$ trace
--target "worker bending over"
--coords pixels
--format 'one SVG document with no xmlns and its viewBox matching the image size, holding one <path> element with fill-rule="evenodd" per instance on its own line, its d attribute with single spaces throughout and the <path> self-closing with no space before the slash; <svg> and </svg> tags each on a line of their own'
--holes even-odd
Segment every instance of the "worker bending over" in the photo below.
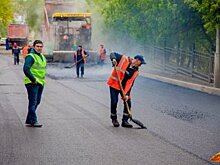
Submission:
<svg viewBox="0 0 220 165">
<path fill-rule="evenodd" d="M 114 127 L 119 127 L 119 123 L 117 119 L 117 110 L 118 96 L 120 92 L 120 94 L 124 102 L 124 108 L 121 127 L 122 126 L 123 127 L 132 128 L 132 125 L 128 122 L 129 116 L 128 110 L 127 110 L 125 101 L 126 102 L 128 103 L 129 108 L 131 108 L 131 99 L 130 95 L 131 89 L 135 80 L 138 75 L 139 70 L 138 72 L 139 67 L 143 64 L 146 64 L 144 59 L 142 55 L 137 55 L 133 58 L 131 58 L 114 52 L 110 54 L 110 58 L 113 66 L 116 66 L 117 70 L 113 70 L 112 73 L 107 82 L 110 88 L 111 108 L 111 115 L 112 123 Z M 123 97 L 123 94 L 121 90 L 120 91 L 120 86 L 118 77 L 116 71 L 117 71 L 125 94 L 125 97 Z"/>
</svg>

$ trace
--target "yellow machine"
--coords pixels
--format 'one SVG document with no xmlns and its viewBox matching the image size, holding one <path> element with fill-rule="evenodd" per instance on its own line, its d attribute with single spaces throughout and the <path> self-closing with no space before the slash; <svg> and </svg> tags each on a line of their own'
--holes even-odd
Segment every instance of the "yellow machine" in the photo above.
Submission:
<svg viewBox="0 0 220 165">
<path fill-rule="evenodd" d="M 44 0 L 44 22 L 41 28 L 41 33 L 42 39 L 47 46 L 44 53 L 49 61 L 58 62 L 73 62 L 73 53 L 77 48 L 78 44 L 82 45 L 85 50 L 90 53 L 88 59 L 87 57 L 87 62 L 92 61 L 94 56 L 94 59 L 98 58 L 98 53 L 91 50 L 91 37 L 92 33 L 91 18 L 91 13 L 79 13 L 73 12 L 78 10 L 78 1 L 62 0 Z"/>
<path fill-rule="evenodd" d="M 52 19 L 54 26 L 55 24 L 55 50 L 67 51 L 70 50 L 75 50 L 79 44 L 83 46 L 86 49 L 90 49 L 91 43 L 91 29 L 92 31 L 91 22 L 91 13 L 55 13 L 52 15 Z"/>
</svg>

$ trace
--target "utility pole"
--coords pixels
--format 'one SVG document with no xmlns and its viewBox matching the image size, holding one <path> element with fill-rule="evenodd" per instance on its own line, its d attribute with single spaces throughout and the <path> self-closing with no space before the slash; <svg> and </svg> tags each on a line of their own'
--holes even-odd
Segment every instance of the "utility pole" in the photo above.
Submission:
<svg viewBox="0 0 220 165">
<path fill-rule="evenodd" d="M 219 54 L 220 56 L 220 28 L 218 25 L 216 32 L 216 50 L 215 54 L 214 67 L 214 87 L 219 88 L 220 88 L 220 59 Z"/>
</svg>

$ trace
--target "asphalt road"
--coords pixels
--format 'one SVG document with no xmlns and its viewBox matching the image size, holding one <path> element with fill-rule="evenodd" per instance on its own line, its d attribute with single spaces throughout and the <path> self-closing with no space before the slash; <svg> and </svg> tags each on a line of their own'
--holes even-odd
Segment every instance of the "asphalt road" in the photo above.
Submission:
<svg viewBox="0 0 220 165">
<path fill-rule="evenodd" d="M 122 164 L 131 165 L 135 164 L 140 165 L 201 165 L 212 164 L 208 159 L 220 149 L 219 131 L 220 115 L 219 116 L 220 97 L 202 93 L 153 80 L 140 76 L 136 81 L 132 91 L 132 107 L 133 117 L 144 123 L 148 129 L 140 129 L 136 126 L 132 129 L 128 129 L 120 127 L 115 129 L 111 124 L 109 108 L 110 106 L 109 92 L 106 80 L 111 70 L 111 66 L 107 65 L 103 67 L 99 66 L 87 66 L 85 69 L 85 78 L 81 79 L 76 79 L 74 68 L 70 69 L 64 69 L 62 65 L 50 65 L 48 69 L 47 84 L 44 91 L 41 104 L 38 109 L 38 113 L 39 121 L 43 124 L 43 128 L 34 128 L 26 127 L 24 123 L 27 111 L 27 101 L 26 90 L 23 84 L 23 78 L 22 65 L 14 66 L 13 61 L 11 56 L 4 56 L 0 55 L 0 165 L 14 165 L 45 164 L 58 165 L 62 164 L 69 165 L 75 164 L 90 165 L 109 165 Z M 119 120 L 122 116 L 122 103 L 120 103 L 118 109 L 118 114 Z"/>
</svg>

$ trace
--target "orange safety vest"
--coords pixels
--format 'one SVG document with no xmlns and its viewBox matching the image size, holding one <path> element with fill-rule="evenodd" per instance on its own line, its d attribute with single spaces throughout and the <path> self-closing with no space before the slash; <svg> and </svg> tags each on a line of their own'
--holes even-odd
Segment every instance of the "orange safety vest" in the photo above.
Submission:
<svg viewBox="0 0 220 165">
<path fill-rule="evenodd" d="M 86 62 L 86 58 L 83 48 L 82 51 L 82 58 L 84 62 L 85 64 Z M 76 61 L 77 62 L 78 62 L 77 57 L 77 51 L 75 51 L 74 54 Z"/>
<path fill-rule="evenodd" d="M 105 60 L 106 59 L 105 48 L 100 48 L 100 60 Z"/>
<path fill-rule="evenodd" d="M 126 70 L 130 63 L 128 57 L 127 57 L 124 55 L 123 55 L 117 66 L 118 67 L 117 71 L 120 79 L 122 81 L 124 77 L 125 73 Z M 113 88 L 118 89 L 116 90 L 120 90 L 120 88 L 119 82 L 115 68 L 112 72 L 112 73 L 107 82 L 107 84 Z M 130 90 L 135 79 L 138 75 L 139 72 L 137 71 L 135 71 L 132 77 L 126 82 L 124 90 L 125 94 Z"/>
<path fill-rule="evenodd" d="M 28 48 L 30 47 L 26 46 L 25 46 L 22 51 L 23 57 L 25 59 L 28 53 Z"/>
<path fill-rule="evenodd" d="M 217 163 L 220 163 L 220 152 L 217 153 L 213 156 L 212 156 L 210 160 Z"/>
</svg>

